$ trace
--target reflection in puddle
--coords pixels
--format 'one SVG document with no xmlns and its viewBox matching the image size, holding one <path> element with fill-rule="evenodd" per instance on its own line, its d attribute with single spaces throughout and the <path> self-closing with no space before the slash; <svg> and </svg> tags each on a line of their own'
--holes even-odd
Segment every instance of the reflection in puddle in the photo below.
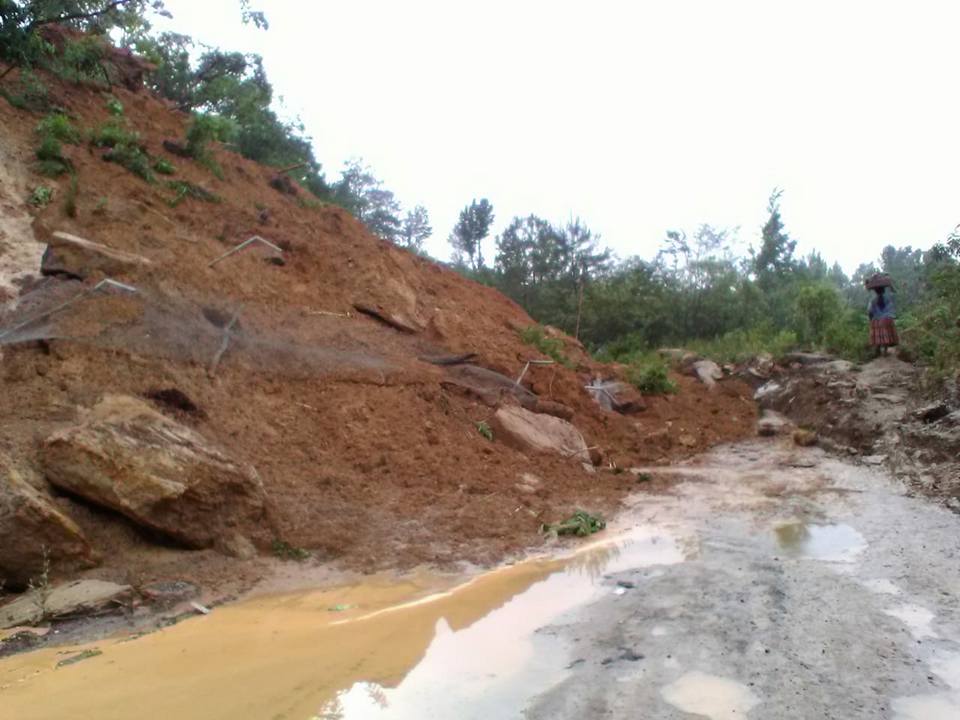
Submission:
<svg viewBox="0 0 960 720">
<path fill-rule="evenodd" d="M 533 696 L 565 677 L 567 659 L 551 639 L 535 631 L 566 612 L 610 592 L 610 583 L 603 584 L 604 573 L 684 561 L 685 552 L 675 537 L 643 525 L 612 541 L 597 543 L 567 557 L 529 561 L 491 571 L 453 588 L 451 581 L 431 576 L 373 579 L 367 584 L 321 591 L 252 599 L 129 642 L 99 643 L 102 655 L 66 668 L 54 669 L 62 648 L 52 648 L 0 661 L 0 716 L 28 720 L 46 720 L 52 717 L 95 717 L 99 720 L 128 720 L 130 706 L 151 707 L 151 716 L 193 720 L 344 718 L 511 717 Z M 347 605 L 346 612 L 329 611 Z"/>
<path fill-rule="evenodd" d="M 797 522 L 791 522 L 775 527 L 777 542 L 784 551 L 790 554 L 830 562 L 851 562 L 866 549 L 867 543 L 861 534 L 848 525 L 842 524 L 820 525 Z"/>
<path fill-rule="evenodd" d="M 900 595 L 901 591 L 900 588 L 888 579 L 882 578 L 876 579 L 863 581 L 863 585 L 868 589 L 879 594 Z"/>
<path fill-rule="evenodd" d="M 937 695 L 900 698 L 893 701 L 892 706 L 895 713 L 894 720 L 957 720 L 960 716 L 960 693 L 945 693 Z"/>
<path fill-rule="evenodd" d="M 930 668 L 943 682 L 953 688 L 953 692 L 941 693 L 931 695 L 900 698 L 893 701 L 892 706 L 895 713 L 895 720 L 955 720 L 960 717 L 960 653 L 938 652 L 930 662 Z"/>
<path fill-rule="evenodd" d="M 687 713 L 705 716 L 713 720 L 738 720 L 746 717 L 748 712 L 761 701 L 746 686 L 729 679 L 700 672 L 689 672 L 661 690 L 662 697 L 670 704 Z"/>
<path fill-rule="evenodd" d="M 915 639 L 919 640 L 938 637 L 937 633 L 933 630 L 931 625 L 935 617 L 934 613 L 918 605 L 910 604 L 906 604 L 883 611 L 888 615 L 897 618 L 906 625 Z"/>
<path fill-rule="evenodd" d="M 599 546 L 569 558 L 560 568 L 472 624 L 455 630 L 441 616 L 423 659 L 392 688 L 374 673 L 337 694 L 316 716 L 318 720 L 354 720 L 358 718 L 503 718 L 516 716 L 530 698 L 560 682 L 566 674 L 565 659 L 547 638 L 537 637 L 536 630 L 570 610 L 591 601 L 604 592 L 599 582 L 603 574 L 658 564 L 674 564 L 685 559 L 675 539 L 640 529 L 619 545 Z"/>
</svg>

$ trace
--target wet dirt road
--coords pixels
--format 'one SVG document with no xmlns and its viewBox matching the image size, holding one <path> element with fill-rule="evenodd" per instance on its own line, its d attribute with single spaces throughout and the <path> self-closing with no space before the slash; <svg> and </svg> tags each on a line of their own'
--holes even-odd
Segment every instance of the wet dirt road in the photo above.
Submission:
<svg viewBox="0 0 960 720">
<path fill-rule="evenodd" d="M 673 719 L 889 718 L 895 720 L 960 719 L 960 519 L 926 500 L 910 498 L 877 468 L 857 466 L 772 441 L 758 441 L 720 449 L 690 464 L 656 472 L 675 478 L 664 493 L 640 493 L 602 538 L 571 553 L 569 543 L 558 544 L 554 556 L 512 565 L 469 579 L 416 574 L 399 580 L 380 577 L 358 586 L 251 600 L 140 638 L 122 638 L 74 648 L 55 648 L 0 660 L 0 718 L 130 718 L 324 720 L 443 718 L 618 718 Z M 87 649 L 87 659 L 56 667 Z"/>
</svg>

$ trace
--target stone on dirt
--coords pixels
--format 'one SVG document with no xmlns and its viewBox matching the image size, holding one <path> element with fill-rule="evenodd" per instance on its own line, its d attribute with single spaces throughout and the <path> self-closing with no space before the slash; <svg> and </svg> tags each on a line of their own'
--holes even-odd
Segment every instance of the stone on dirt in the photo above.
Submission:
<svg viewBox="0 0 960 720">
<path fill-rule="evenodd" d="M 261 481 L 253 467 L 235 460 L 190 428 L 164 416 L 139 399 L 129 396 L 107 395 L 96 405 L 78 425 L 56 432 L 41 444 L 40 460 L 50 482 L 93 503 L 117 511 L 139 525 L 166 536 L 189 548 L 206 548 L 237 532 L 265 541 L 269 538 L 267 502 Z"/>
<path fill-rule="evenodd" d="M 598 379 L 585 388 L 598 404 L 605 409 L 623 414 L 630 414 L 646 410 L 646 404 L 641 393 L 633 385 L 620 381 L 602 381 Z"/>
<path fill-rule="evenodd" d="M 698 360 L 690 366 L 691 373 L 701 381 L 708 388 L 713 389 L 718 381 L 723 378 L 723 371 L 716 363 L 710 360 Z"/>
<path fill-rule="evenodd" d="M 772 410 L 764 410 L 762 415 L 757 424 L 757 434 L 764 437 L 770 437 L 782 434 L 788 430 L 791 426 L 789 420 L 779 413 Z"/>
<path fill-rule="evenodd" d="M 84 279 L 97 272 L 107 275 L 123 274 L 141 266 L 149 265 L 150 261 L 141 256 L 107 247 L 103 245 L 65 232 L 57 231 L 52 234 L 47 248 L 41 261 L 41 274 L 46 275 L 65 275 L 69 277 Z"/>
<path fill-rule="evenodd" d="M 807 447 L 815 445 L 817 443 L 818 437 L 816 432 L 805 429 L 799 428 L 794 431 L 792 436 L 795 444 L 802 447 Z"/>
<path fill-rule="evenodd" d="M 516 406 L 505 406 L 498 409 L 491 418 L 490 424 L 497 439 L 521 451 L 539 451 L 559 454 L 568 457 L 575 458 L 581 462 L 589 465 L 589 451 L 583 437 L 577 428 L 567 421 L 548 415 L 538 414 Z"/>
<path fill-rule="evenodd" d="M 537 400 L 533 408 L 534 412 L 545 414 L 560 418 L 566 420 L 571 420 L 574 415 L 573 409 L 566 405 L 555 401 L 540 399 Z"/>
<path fill-rule="evenodd" d="M 76 580 L 55 587 L 51 589 L 39 588 L 29 591 L 12 602 L 0 607 L 0 628 L 34 624 L 45 619 L 58 619 L 98 613 L 125 600 L 132 592 L 131 587 L 101 580 Z"/>
<path fill-rule="evenodd" d="M 0 576 L 8 589 L 21 589 L 43 572 L 45 561 L 57 562 L 63 560 L 75 561 L 86 566 L 95 565 L 95 557 L 87 540 L 78 526 L 67 516 L 55 507 L 51 499 L 25 481 L 6 457 L 0 455 Z"/>
</svg>

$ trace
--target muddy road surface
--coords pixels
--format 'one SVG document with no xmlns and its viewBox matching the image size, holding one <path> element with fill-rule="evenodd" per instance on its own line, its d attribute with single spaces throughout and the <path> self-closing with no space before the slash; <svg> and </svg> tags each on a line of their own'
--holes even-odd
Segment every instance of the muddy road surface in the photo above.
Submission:
<svg viewBox="0 0 960 720">
<path fill-rule="evenodd" d="M 960 519 L 927 500 L 914 498 L 879 468 L 842 462 L 815 449 L 799 449 L 771 439 L 721 448 L 686 465 L 651 470 L 650 490 L 637 494 L 609 529 L 589 542 L 557 542 L 550 554 L 467 578 L 415 573 L 399 578 L 376 575 L 361 585 L 248 600 L 143 637 L 120 637 L 83 646 L 56 647 L 0 660 L 0 719 L 135 718 L 304 720 L 522 718 L 643 718 L 647 720 L 820 719 L 955 720 L 960 717 Z"/>
</svg>

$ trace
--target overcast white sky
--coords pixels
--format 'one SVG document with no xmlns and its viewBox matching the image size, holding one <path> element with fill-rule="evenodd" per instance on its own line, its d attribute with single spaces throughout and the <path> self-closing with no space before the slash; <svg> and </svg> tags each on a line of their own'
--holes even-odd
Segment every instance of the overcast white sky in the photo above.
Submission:
<svg viewBox="0 0 960 720">
<path fill-rule="evenodd" d="M 784 221 L 803 252 L 815 249 L 848 269 L 877 256 L 886 243 L 927 248 L 960 223 L 960 94 L 957 82 L 960 3 L 808 0 L 605 2 L 370 0 L 253 0 L 271 22 L 267 33 L 241 27 L 237 0 L 167 0 L 176 28 L 212 45 L 261 53 L 277 93 L 304 122 L 329 179 L 335 179 L 346 158 L 361 156 L 407 208 L 420 202 L 429 209 L 435 233 L 427 250 L 446 258 L 446 238 L 461 208 L 473 198 L 488 197 L 495 209 L 497 232 L 515 215 L 536 214 L 557 222 L 578 214 L 620 256 L 653 257 L 667 228 L 693 228 L 702 222 L 739 228 L 743 244 L 757 242 L 771 188 L 782 187 Z"/>
</svg>

